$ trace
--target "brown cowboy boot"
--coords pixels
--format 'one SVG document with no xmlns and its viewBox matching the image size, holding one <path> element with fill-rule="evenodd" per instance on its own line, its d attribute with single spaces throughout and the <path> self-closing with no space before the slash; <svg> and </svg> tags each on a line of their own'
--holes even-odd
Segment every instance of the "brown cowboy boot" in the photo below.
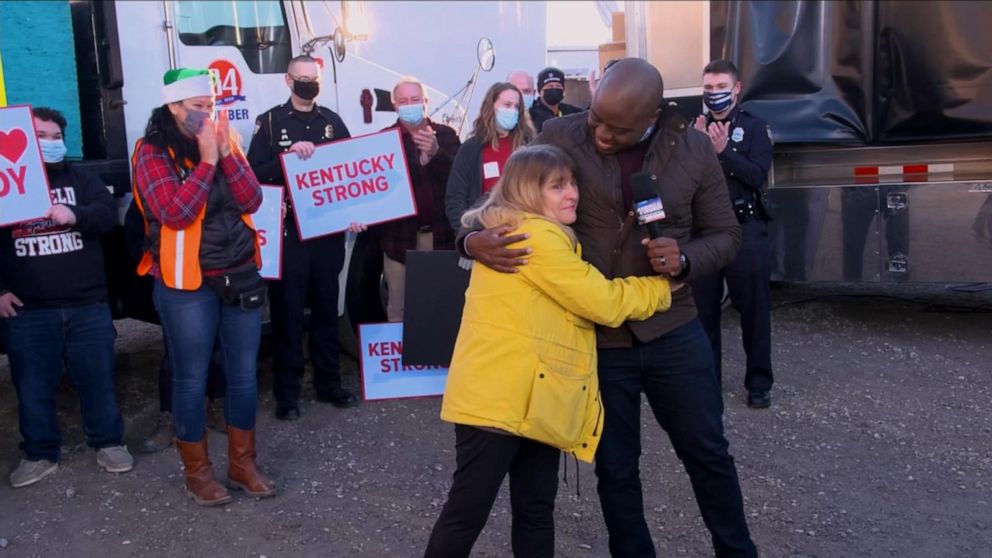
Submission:
<svg viewBox="0 0 992 558">
<path fill-rule="evenodd" d="M 229 456 L 228 479 L 227 484 L 230 489 L 243 490 L 249 495 L 261 498 L 273 496 L 276 492 L 274 483 L 263 476 L 258 470 L 255 463 L 255 430 L 242 430 L 228 425 Z"/>
<path fill-rule="evenodd" d="M 206 432 L 200 442 L 186 442 L 176 439 L 175 444 L 180 455 L 185 468 L 185 487 L 187 494 L 202 506 L 216 506 L 225 504 L 233 500 L 225 487 L 215 480 L 209 459 Z"/>
</svg>

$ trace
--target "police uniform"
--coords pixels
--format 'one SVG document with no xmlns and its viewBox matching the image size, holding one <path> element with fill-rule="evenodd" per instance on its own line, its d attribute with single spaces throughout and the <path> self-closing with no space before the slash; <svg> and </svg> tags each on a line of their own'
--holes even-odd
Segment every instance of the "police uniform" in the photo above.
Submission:
<svg viewBox="0 0 992 558">
<path fill-rule="evenodd" d="M 770 318 L 770 245 L 768 239 L 768 217 L 761 203 L 761 191 L 765 184 L 772 159 L 772 144 L 764 121 L 735 106 L 724 120 L 730 123 L 726 148 L 718 155 L 725 177 L 735 212 L 741 225 L 742 239 L 741 248 L 734 260 L 718 273 L 692 281 L 691 285 L 700 317 L 711 343 L 715 357 L 717 374 L 721 379 L 721 304 L 724 292 L 723 285 L 725 278 L 733 305 L 740 312 L 743 345 L 746 355 L 745 386 L 750 394 L 766 393 L 772 388 L 773 378 L 771 365 Z M 710 113 L 707 124 L 714 121 Z"/>
<path fill-rule="evenodd" d="M 335 403 L 353 403 L 355 399 L 341 389 L 339 362 L 340 345 L 337 324 L 337 307 L 339 291 L 339 277 L 344 261 L 344 235 L 337 234 L 301 241 L 287 191 L 282 252 L 282 280 L 270 282 L 269 294 L 275 357 L 273 393 L 277 403 L 277 414 L 291 408 L 297 411 L 304 366 L 303 342 L 304 334 L 304 310 L 308 305 L 311 310 L 309 325 L 309 353 L 313 367 L 313 380 L 318 399 Z M 247 157 L 260 183 L 286 185 L 279 156 L 297 142 L 307 141 L 317 144 L 349 138 L 350 133 L 339 115 L 327 108 L 317 105 L 310 111 L 298 111 L 289 100 L 257 117 Z"/>
</svg>

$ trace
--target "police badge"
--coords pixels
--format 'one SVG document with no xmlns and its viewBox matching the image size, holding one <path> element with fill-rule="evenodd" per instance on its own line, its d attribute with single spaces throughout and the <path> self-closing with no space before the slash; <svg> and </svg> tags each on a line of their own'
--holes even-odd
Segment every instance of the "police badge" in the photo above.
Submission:
<svg viewBox="0 0 992 558">
<path fill-rule="evenodd" d="M 744 135 L 744 131 L 742 127 L 736 127 L 732 133 L 731 139 L 736 143 L 742 142 Z"/>
<path fill-rule="evenodd" d="M 325 127 L 324 136 L 325 139 L 333 139 L 334 135 L 334 129 L 332 125 L 328 123 Z"/>
</svg>

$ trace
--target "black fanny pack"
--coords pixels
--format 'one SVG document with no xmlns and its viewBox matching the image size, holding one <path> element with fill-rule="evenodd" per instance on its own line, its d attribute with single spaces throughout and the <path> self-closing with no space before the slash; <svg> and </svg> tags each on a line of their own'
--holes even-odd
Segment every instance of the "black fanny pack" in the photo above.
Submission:
<svg viewBox="0 0 992 558">
<path fill-rule="evenodd" d="M 239 305 L 244 310 L 251 310 L 259 308 L 265 304 L 267 289 L 264 280 L 253 266 L 245 270 L 228 272 L 220 275 L 204 276 L 204 281 L 226 304 Z"/>
</svg>

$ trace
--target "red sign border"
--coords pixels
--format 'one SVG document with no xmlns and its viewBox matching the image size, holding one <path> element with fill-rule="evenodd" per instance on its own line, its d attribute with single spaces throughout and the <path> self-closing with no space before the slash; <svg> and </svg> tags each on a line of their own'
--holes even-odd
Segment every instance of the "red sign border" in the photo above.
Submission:
<svg viewBox="0 0 992 558">
<path fill-rule="evenodd" d="M 385 220 L 361 224 L 368 226 L 372 226 L 416 216 L 419 214 L 411 176 L 402 139 L 400 128 L 390 128 L 385 130 L 319 144 L 317 148 L 337 143 L 350 141 L 377 135 L 393 133 L 397 134 L 400 146 L 400 152 L 403 162 L 403 168 L 406 173 L 414 210 L 412 213 Z M 302 242 L 346 232 L 347 228 L 340 230 L 304 238 L 300 229 L 297 207 L 294 202 L 293 209 L 298 235 Z M 292 187 L 284 163 L 284 157 L 292 152 L 287 150 L 279 154 L 284 178 L 287 189 Z"/>
<path fill-rule="evenodd" d="M 48 194 L 49 207 L 51 207 L 51 188 L 47 170 L 42 156 L 37 131 L 34 125 L 33 107 L 29 104 L 18 104 L 16 105 L 8 105 L 4 107 L 0 107 L 0 110 L 5 110 L 17 108 L 27 108 L 35 140 L 36 152 L 39 159 L 45 180 L 46 190 Z M 0 222 L 0 228 L 6 228 L 15 226 L 21 224 L 30 223 L 43 217 L 37 217 L 11 222 Z"/>
<path fill-rule="evenodd" d="M 357 340 L 358 342 L 358 368 L 359 378 L 363 401 L 385 401 L 404 400 L 427 399 L 443 398 L 444 394 L 432 395 L 409 396 L 376 398 L 370 399 L 366 396 L 365 388 L 364 355 L 362 337 L 362 331 L 364 327 L 378 325 L 388 325 L 398 323 L 405 326 L 404 322 L 387 322 L 371 322 L 358 324 Z"/>
<path fill-rule="evenodd" d="M 280 230 L 278 231 L 279 245 L 279 255 L 280 255 L 277 268 L 277 276 L 268 278 L 262 277 L 267 281 L 279 281 L 282 277 L 282 272 L 283 250 L 284 246 L 283 241 L 285 224 L 283 215 L 282 214 L 282 208 L 285 203 L 285 196 L 286 194 L 283 186 L 276 184 L 260 184 L 258 185 L 261 187 L 275 188 L 279 190 L 280 200 Z"/>
</svg>

